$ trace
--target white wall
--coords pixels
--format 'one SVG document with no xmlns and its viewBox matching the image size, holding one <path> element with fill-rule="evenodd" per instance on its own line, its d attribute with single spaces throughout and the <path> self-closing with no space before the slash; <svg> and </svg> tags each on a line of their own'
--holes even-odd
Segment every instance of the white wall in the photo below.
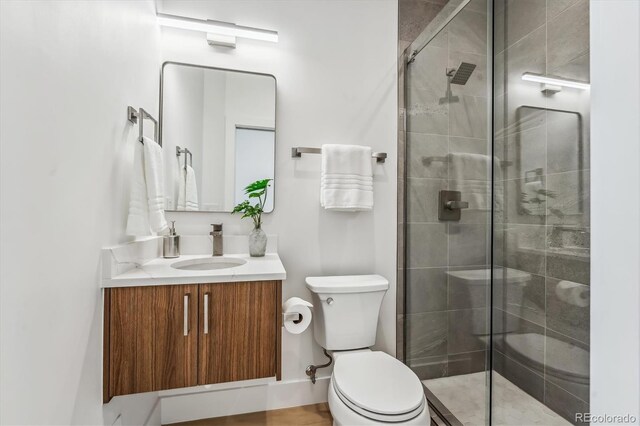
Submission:
<svg viewBox="0 0 640 426">
<path fill-rule="evenodd" d="M 123 424 L 142 424 L 150 415 L 158 396 L 152 393 L 124 399 L 120 398 L 103 407 L 101 400 L 101 297 L 99 287 L 100 247 L 124 241 L 130 170 L 138 128 L 126 122 L 126 106 L 143 107 L 157 116 L 159 77 L 159 32 L 155 19 L 155 4 L 150 1 L 73 1 L 4 1 L 0 1 L 0 150 L 0 218 L 0 292 L 1 338 L 0 423 L 5 424 L 111 424 L 121 411 Z M 160 421 L 156 414 L 150 421 Z"/>
<path fill-rule="evenodd" d="M 392 282 L 383 304 L 377 347 L 395 355 L 396 195 L 397 136 L 396 131 L 397 97 L 396 85 L 397 2 L 393 0 L 301 1 L 187 1 L 165 0 L 159 9 L 165 13 L 220 20 L 278 30 L 281 40 L 276 44 L 240 39 L 235 50 L 209 47 L 202 34 L 169 29 L 162 29 L 163 60 L 192 63 L 273 74 L 277 78 L 276 195 L 275 211 L 266 217 L 264 228 L 268 234 L 279 234 L 279 251 L 289 275 L 282 290 L 284 299 L 293 296 L 311 298 L 303 279 L 309 275 L 380 273 Z M 320 155 L 307 155 L 295 160 L 290 157 L 291 146 L 317 147 L 326 142 L 364 144 L 389 154 L 386 164 L 374 166 L 375 207 L 373 212 L 339 213 L 323 211 L 319 205 Z M 283 381 L 308 381 L 304 372 L 307 364 L 325 362 L 324 356 L 309 330 L 299 336 L 283 335 Z M 247 234 L 251 223 L 227 214 L 170 213 L 183 234 L 207 234 L 212 222 L 223 221 L 227 234 Z M 307 384 L 298 391 L 312 395 L 312 384 Z M 237 412 L 248 408 L 241 403 L 228 408 Z M 275 397 L 266 405 L 272 407 L 282 402 Z M 163 401 L 163 421 L 170 416 Z M 222 401 L 212 397 L 209 401 L 212 407 Z M 260 393 L 265 400 L 276 393 Z M 329 370 L 321 371 L 322 375 L 330 374 Z"/>
<path fill-rule="evenodd" d="M 621 0 L 591 0 L 590 7 L 591 24 L 592 144 L 591 166 L 592 170 L 591 208 L 592 214 L 591 311 L 591 413 L 597 415 L 634 415 L 636 420 L 633 424 L 640 424 L 640 167 L 640 2 Z"/>
</svg>

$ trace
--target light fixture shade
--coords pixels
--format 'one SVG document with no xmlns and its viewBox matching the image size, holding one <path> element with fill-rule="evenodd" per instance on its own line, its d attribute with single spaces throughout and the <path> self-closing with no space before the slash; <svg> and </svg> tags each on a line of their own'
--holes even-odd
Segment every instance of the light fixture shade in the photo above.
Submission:
<svg viewBox="0 0 640 426">
<path fill-rule="evenodd" d="M 259 40 L 263 41 L 278 42 L 278 31 L 266 30 L 257 28 L 241 26 L 229 23 L 219 21 L 203 20 L 185 17 L 176 16 L 158 13 L 157 17 L 159 25 L 181 29 L 221 35 Z"/>
<path fill-rule="evenodd" d="M 522 76 L 522 80 L 535 82 L 552 85 L 566 87 L 581 89 L 585 90 L 590 88 L 590 84 L 585 82 L 574 80 L 537 74 L 531 73 L 524 73 Z"/>
</svg>

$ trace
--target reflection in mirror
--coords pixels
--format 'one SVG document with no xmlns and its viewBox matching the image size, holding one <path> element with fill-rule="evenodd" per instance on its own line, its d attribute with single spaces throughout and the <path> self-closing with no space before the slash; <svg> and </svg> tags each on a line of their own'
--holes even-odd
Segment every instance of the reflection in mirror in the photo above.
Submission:
<svg viewBox="0 0 640 426">
<path fill-rule="evenodd" d="M 250 183 L 260 179 L 274 178 L 275 146 L 275 120 L 276 84 L 274 76 L 174 63 L 164 63 L 162 73 L 161 120 L 161 136 L 164 149 L 166 210 L 182 211 L 231 212 L 235 205 L 245 200 L 244 188 Z M 271 212 L 274 207 L 274 184 L 270 187 L 265 212 Z"/>
</svg>

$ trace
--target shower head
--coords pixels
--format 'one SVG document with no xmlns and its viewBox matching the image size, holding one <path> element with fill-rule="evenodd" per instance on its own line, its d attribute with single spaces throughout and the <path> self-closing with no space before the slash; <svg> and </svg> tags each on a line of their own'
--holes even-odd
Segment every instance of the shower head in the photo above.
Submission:
<svg viewBox="0 0 640 426">
<path fill-rule="evenodd" d="M 447 71 L 447 76 L 450 77 L 450 83 L 452 84 L 465 85 L 476 67 L 475 64 L 465 62 L 461 62 L 460 66 L 456 69 L 451 69 Z"/>
</svg>

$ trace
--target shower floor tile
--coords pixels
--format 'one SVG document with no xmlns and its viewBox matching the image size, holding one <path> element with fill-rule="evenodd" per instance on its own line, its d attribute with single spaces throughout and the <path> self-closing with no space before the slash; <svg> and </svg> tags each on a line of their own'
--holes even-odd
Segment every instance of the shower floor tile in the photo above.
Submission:
<svg viewBox="0 0 640 426">
<path fill-rule="evenodd" d="M 427 387 L 454 416 L 463 424 L 469 426 L 485 426 L 487 388 L 486 390 L 486 372 L 468 374 L 434 379 L 422 381 Z M 566 426 L 571 424 L 553 411 L 506 379 L 494 371 L 493 376 L 493 402 L 492 425 L 510 426 L 521 425 Z"/>
</svg>

